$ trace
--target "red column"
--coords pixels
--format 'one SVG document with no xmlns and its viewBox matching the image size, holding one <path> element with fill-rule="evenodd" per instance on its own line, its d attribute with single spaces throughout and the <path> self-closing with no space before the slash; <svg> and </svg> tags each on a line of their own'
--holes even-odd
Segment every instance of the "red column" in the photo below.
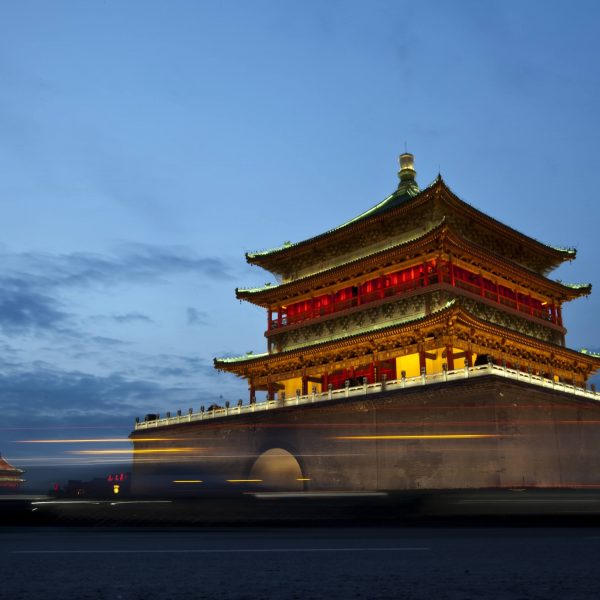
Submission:
<svg viewBox="0 0 600 600">
<path fill-rule="evenodd" d="M 426 373 L 426 360 L 425 351 L 421 350 L 420 352 L 419 350 L 419 362 L 420 372 L 422 373 L 424 368 Z"/>
<path fill-rule="evenodd" d="M 268 325 L 267 330 L 270 331 L 272 326 L 272 311 L 269 307 L 267 314 L 268 314 Z"/>
<path fill-rule="evenodd" d="M 529 311 L 530 315 L 533 315 L 533 307 L 531 294 L 528 295 L 529 303 Z"/>
<path fill-rule="evenodd" d="M 269 379 L 267 386 L 267 400 L 272 400 L 274 399 L 273 386 L 272 382 Z"/>
<path fill-rule="evenodd" d="M 471 367 L 473 366 L 472 353 L 471 351 L 465 350 L 465 364 L 469 364 L 467 365 Z"/>
<path fill-rule="evenodd" d="M 249 399 L 250 403 L 253 403 L 255 400 L 256 392 L 255 387 L 252 382 L 250 382 L 249 391 Z"/>
<path fill-rule="evenodd" d="M 384 298 L 385 292 L 385 275 L 381 275 L 380 292 L 380 298 Z"/>
<path fill-rule="evenodd" d="M 302 378 L 302 385 L 301 394 L 303 395 L 307 395 L 308 393 L 308 379 L 306 375 L 303 375 Z"/>
<path fill-rule="evenodd" d="M 324 392 L 328 390 L 329 380 L 327 371 L 325 371 L 322 376 L 322 392 Z"/>
<path fill-rule="evenodd" d="M 446 359 L 448 370 L 454 370 L 455 366 L 454 365 L 454 361 L 453 350 L 452 346 L 447 346 L 446 349 Z"/>
<path fill-rule="evenodd" d="M 480 273 L 479 276 L 480 294 L 483 298 L 485 296 L 484 279 L 482 275 Z"/>
<path fill-rule="evenodd" d="M 280 305 L 278 308 L 278 316 L 277 320 L 278 324 L 278 328 L 281 328 L 282 326 L 282 308 Z"/>
<path fill-rule="evenodd" d="M 426 286 L 429 284 L 428 277 L 427 267 L 427 263 L 426 260 L 423 264 L 422 269 L 423 267 L 423 285 Z"/>
<path fill-rule="evenodd" d="M 455 279 L 454 266 L 452 260 L 450 256 L 448 263 L 450 274 L 450 282 L 452 286 L 455 286 Z"/>
</svg>

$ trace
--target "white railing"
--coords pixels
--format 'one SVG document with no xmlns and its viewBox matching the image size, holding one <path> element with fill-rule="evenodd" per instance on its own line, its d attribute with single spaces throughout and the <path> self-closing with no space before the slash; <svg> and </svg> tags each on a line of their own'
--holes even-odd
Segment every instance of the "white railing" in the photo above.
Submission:
<svg viewBox="0 0 600 600">
<path fill-rule="evenodd" d="M 232 407 L 218 408 L 208 411 L 190 412 L 147 421 L 136 422 L 135 431 L 182 423 L 201 421 L 230 416 L 234 416 L 287 407 L 369 395 L 375 393 L 424 386 L 431 384 L 490 375 L 495 375 L 518 381 L 575 395 L 593 400 L 600 400 L 600 395 L 596 391 L 561 382 L 513 369 L 491 364 L 442 372 L 352 387 L 347 386 L 340 389 L 304 395 L 299 394 L 289 398 L 259 402 Z"/>
</svg>

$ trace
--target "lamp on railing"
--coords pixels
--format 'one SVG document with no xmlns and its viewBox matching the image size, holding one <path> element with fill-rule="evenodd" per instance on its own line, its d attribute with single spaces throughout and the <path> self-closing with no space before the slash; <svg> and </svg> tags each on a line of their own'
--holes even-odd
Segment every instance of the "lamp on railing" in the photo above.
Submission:
<svg viewBox="0 0 600 600">
<path fill-rule="evenodd" d="M 200 412 L 203 413 L 205 412 L 205 407 L 206 406 L 202 405 L 200 407 Z"/>
<path fill-rule="evenodd" d="M 182 413 L 183 412 L 179 409 L 178 411 L 177 409 L 177 416 L 180 417 Z"/>
<path fill-rule="evenodd" d="M 193 408 L 189 408 L 188 410 L 188 414 L 191 415 L 193 414 Z"/>
<path fill-rule="evenodd" d="M 140 418 L 138 417 L 135 418 L 135 423 L 138 424 L 139 424 L 140 420 Z"/>
<path fill-rule="evenodd" d="M 170 411 L 167 411 L 166 413 L 166 417 L 167 419 L 171 417 L 171 415 Z"/>
</svg>

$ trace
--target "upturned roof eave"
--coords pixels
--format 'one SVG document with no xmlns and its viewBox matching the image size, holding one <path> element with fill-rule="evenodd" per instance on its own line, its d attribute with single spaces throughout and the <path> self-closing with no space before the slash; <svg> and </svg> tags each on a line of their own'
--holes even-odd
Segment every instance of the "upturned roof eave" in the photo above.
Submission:
<svg viewBox="0 0 600 600">
<path fill-rule="evenodd" d="M 327 237 L 353 228 L 358 225 L 379 217 L 391 210 L 407 204 L 417 198 L 423 197 L 424 194 L 435 186 L 436 182 L 434 182 L 416 194 L 404 194 L 404 200 L 401 204 L 391 204 L 392 201 L 399 197 L 395 192 L 391 194 L 372 208 L 365 211 L 356 217 L 313 237 L 293 243 L 287 243 L 276 248 L 255 252 L 249 252 L 245 253 L 245 258 L 248 263 L 267 268 L 264 264 L 271 258 L 276 260 L 282 258 L 287 254 L 291 255 L 296 251 L 300 250 Z M 386 204 L 392 205 L 386 208 Z"/>
<path fill-rule="evenodd" d="M 438 318 L 452 309 L 455 304 L 455 299 L 448 302 L 446 306 L 426 316 L 407 320 L 402 322 L 373 328 L 333 339 L 315 343 L 298 349 L 289 350 L 273 354 L 265 353 L 258 355 L 249 355 L 238 357 L 221 359 L 215 358 L 213 360 L 214 367 L 220 370 L 227 370 L 226 365 L 231 365 L 242 366 L 260 362 L 266 359 L 280 357 L 291 356 L 297 353 L 339 343 L 340 342 L 380 333 L 396 328 L 417 325 L 422 322 Z"/>
<path fill-rule="evenodd" d="M 543 251 L 548 255 L 554 256 L 561 261 L 559 264 L 568 260 L 573 260 L 576 256 L 576 248 L 561 248 L 547 244 L 519 231 L 508 225 L 483 212 L 461 198 L 456 194 L 452 190 L 441 178 L 440 180 L 442 189 L 452 201 L 469 211 L 481 221 L 489 223 L 509 234 L 514 239 L 524 240 L 531 246 Z"/>
<path fill-rule="evenodd" d="M 487 322 L 472 314 L 462 306 L 452 300 L 444 307 L 428 315 L 414 319 L 365 331 L 286 351 L 280 353 L 256 355 L 234 359 L 214 359 L 214 367 L 219 370 L 236 373 L 236 367 L 242 368 L 267 361 L 287 358 L 304 355 L 308 352 L 333 348 L 343 342 L 349 342 L 353 340 L 357 343 L 368 340 L 375 336 L 383 335 L 395 329 L 401 331 L 407 328 L 417 328 L 424 325 L 429 325 L 446 318 L 451 319 L 455 318 L 461 320 L 463 324 L 493 330 L 511 338 L 519 340 L 525 340 L 537 347 L 552 348 L 553 352 L 567 355 L 576 360 L 584 360 L 592 369 L 592 373 L 600 369 L 600 356 L 586 351 L 578 351 L 573 349 L 555 345 L 507 328 L 500 325 Z"/>
<path fill-rule="evenodd" d="M 422 235 L 336 266 L 289 282 L 264 286 L 260 288 L 236 289 L 236 298 L 266 308 L 274 301 L 273 294 L 278 295 L 301 284 L 306 284 L 312 280 L 318 280 L 341 271 L 353 265 L 357 266 L 364 262 L 422 243 L 426 242 L 430 238 L 434 239 L 444 231 L 448 233 L 448 237 L 473 247 L 483 254 L 488 254 L 487 250 L 462 236 L 446 223 L 445 218 Z M 570 284 L 547 278 L 521 265 L 515 265 L 511 263 L 511 267 L 523 272 L 524 276 L 533 277 L 550 288 L 554 288 L 556 292 L 563 295 L 565 300 L 570 300 L 591 294 L 592 284 Z M 505 262 L 507 260 L 502 257 L 489 252 L 491 260 Z"/>
<path fill-rule="evenodd" d="M 286 283 L 267 285 L 260 288 L 252 288 L 244 289 L 236 288 L 236 299 L 245 300 L 264 306 L 260 301 L 260 297 L 271 291 L 279 291 L 292 288 L 293 286 L 334 273 L 353 265 L 359 265 L 361 262 L 371 260 L 378 256 L 384 256 L 388 253 L 400 250 L 425 241 L 429 238 L 435 239 L 436 234 L 442 230 L 445 224 L 445 220 L 443 217 L 439 222 L 423 234 L 388 247 L 371 253 L 324 270 L 313 273 Z"/>
<path fill-rule="evenodd" d="M 320 234 L 299 242 L 287 244 L 276 248 L 259 252 L 244 254 L 248 263 L 262 267 L 273 272 L 278 272 L 276 265 L 280 260 L 285 260 L 297 252 L 301 252 L 312 244 L 317 243 L 329 236 L 353 230 L 357 227 L 388 214 L 395 210 L 400 211 L 409 209 L 419 202 L 429 197 L 432 192 L 438 189 L 447 193 L 447 196 L 459 206 L 467 210 L 481 222 L 490 223 L 512 237 L 518 239 L 556 259 L 556 265 L 576 257 L 576 250 L 572 248 L 558 248 L 539 241 L 503 223 L 479 210 L 456 195 L 447 185 L 440 175 L 434 182 L 414 196 L 408 195 L 405 201 L 399 204 L 393 204 L 388 207 L 381 206 L 393 198 L 393 194 L 371 209 L 337 227 Z M 373 210 L 379 206 L 379 210 Z"/>
</svg>

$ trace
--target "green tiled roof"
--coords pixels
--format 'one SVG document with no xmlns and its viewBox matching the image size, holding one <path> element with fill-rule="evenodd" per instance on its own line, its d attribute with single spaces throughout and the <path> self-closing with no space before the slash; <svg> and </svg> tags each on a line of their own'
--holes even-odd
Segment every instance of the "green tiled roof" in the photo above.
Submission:
<svg viewBox="0 0 600 600">
<path fill-rule="evenodd" d="M 328 339 L 320 339 L 301 347 L 308 348 L 323 344 L 341 341 L 347 339 L 381 331 L 402 325 L 418 322 L 445 311 L 458 303 L 454 297 L 443 306 L 425 316 L 421 315 L 403 320 L 376 325 L 354 332 Z M 244 362 L 250 360 L 257 360 L 269 356 L 276 357 L 281 354 L 300 351 L 300 348 L 294 348 L 289 350 L 278 353 L 269 354 L 269 353 L 256 354 L 250 353 L 243 356 L 231 358 L 215 359 L 215 364 L 217 362 L 230 364 L 238 362 Z"/>
<path fill-rule="evenodd" d="M 425 237 L 434 230 L 442 225 L 445 221 L 445 216 L 439 222 L 431 226 L 428 230 L 413 237 L 406 239 L 401 242 L 392 241 L 387 245 L 378 248 L 372 252 L 363 255 L 347 262 L 342 265 L 336 265 L 318 272 L 323 273 L 334 270 L 342 266 L 347 266 L 383 252 L 411 243 Z M 264 286 L 255 288 L 237 288 L 235 292 L 248 293 L 259 293 L 271 289 L 275 289 L 292 282 L 286 282 L 284 283 L 266 283 Z M 293 284 L 314 276 L 316 273 L 311 273 L 293 280 Z"/>
<path fill-rule="evenodd" d="M 347 221 L 342 224 L 312 238 L 298 242 L 292 243 L 288 241 L 278 247 L 260 251 L 247 253 L 247 257 L 254 257 L 265 256 L 288 248 L 293 247 L 310 240 L 322 237 L 339 230 L 363 219 L 383 212 L 401 204 L 416 196 L 420 191 L 409 190 L 408 192 L 401 194 L 395 192 L 376 205 L 352 219 Z M 434 186 L 434 182 L 428 186 L 428 188 Z"/>
<path fill-rule="evenodd" d="M 574 290 L 590 288 L 591 290 L 591 283 L 566 283 L 559 280 L 558 282 L 562 284 L 562 285 L 571 289 L 576 289 Z"/>
<path fill-rule="evenodd" d="M 232 363 L 241 362 L 252 359 L 257 359 L 262 358 L 268 356 L 268 353 L 263 353 L 255 354 L 251 352 L 242 356 L 214 359 L 224 363 Z"/>
</svg>

